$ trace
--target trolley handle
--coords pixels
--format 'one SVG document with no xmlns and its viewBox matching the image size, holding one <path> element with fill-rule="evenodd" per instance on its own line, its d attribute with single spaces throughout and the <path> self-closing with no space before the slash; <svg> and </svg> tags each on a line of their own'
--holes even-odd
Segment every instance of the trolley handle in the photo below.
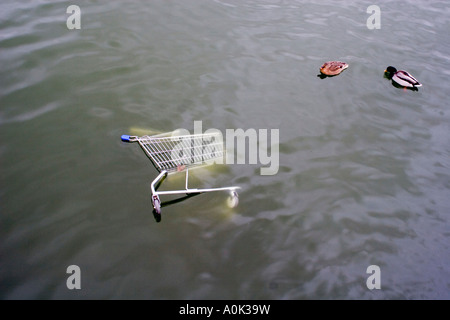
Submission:
<svg viewBox="0 0 450 320">
<path fill-rule="evenodd" d="M 121 139 L 122 141 L 127 142 L 133 142 L 137 141 L 138 136 L 137 138 L 137 136 L 123 135 L 122 134 Z"/>
</svg>

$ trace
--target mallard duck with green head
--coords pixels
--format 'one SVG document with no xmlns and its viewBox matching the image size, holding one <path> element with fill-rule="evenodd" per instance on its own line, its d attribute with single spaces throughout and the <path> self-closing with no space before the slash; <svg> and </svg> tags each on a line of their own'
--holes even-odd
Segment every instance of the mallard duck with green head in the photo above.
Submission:
<svg viewBox="0 0 450 320">
<path fill-rule="evenodd" d="M 417 88 L 422 86 L 422 84 L 418 82 L 419 81 L 408 72 L 403 70 L 398 70 L 394 67 L 392 66 L 388 66 L 385 71 L 385 75 L 386 75 L 388 79 L 390 79 L 396 84 L 401 87 L 405 88 L 409 88 L 413 89 L 418 90 Z"/>
</svg>

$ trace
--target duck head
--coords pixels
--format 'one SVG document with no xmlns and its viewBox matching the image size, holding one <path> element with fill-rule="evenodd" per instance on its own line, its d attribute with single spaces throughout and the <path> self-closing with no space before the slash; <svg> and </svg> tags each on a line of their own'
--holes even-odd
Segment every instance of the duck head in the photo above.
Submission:
<svg viewBox="0 0 450 320">
<path fill-rule="evenodd" d="M 392 77 L 397 71 L 397 69 L 396 68 L 392 66 L 388 66 L 385 70 L 386 71 L 384 71 L 386 75 L 390 78 L 392 78 Z"/>
</svg>

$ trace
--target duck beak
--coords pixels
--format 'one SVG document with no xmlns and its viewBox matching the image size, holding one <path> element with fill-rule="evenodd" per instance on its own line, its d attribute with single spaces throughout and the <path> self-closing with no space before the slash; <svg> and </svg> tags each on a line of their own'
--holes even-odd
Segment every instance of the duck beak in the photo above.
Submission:
<svg viewBox="0 0 450 320">
<path fill-rule="evenodd" d="M 384 70 L 384 73 L 388 72 L 386 71 L 388 70 Z"/>
</svg>

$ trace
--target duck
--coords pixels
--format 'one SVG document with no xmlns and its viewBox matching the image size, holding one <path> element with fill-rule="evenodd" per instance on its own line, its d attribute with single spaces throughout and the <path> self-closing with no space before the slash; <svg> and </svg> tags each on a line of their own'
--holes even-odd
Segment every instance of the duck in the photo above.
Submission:
<svg viewBox="0 0 450 320">
<path fill-rule="evenodd" d="M 403 70 L 398 70 L 394 67 L 392 66 L 388 66 L 385 71 L 385 73 L 390 80 L 391 78 L 393 82 L 398 85 L 404 88 L 411 88 L 417 90 L 417 88 L 422 86 L 422 84 L 418 82 L 419 81 L 408 72 Z"/>
<path fill-rule="evenodd" d="M 323 75 L 330 76 L 334 76 L 340 74 L 343 70 L 347 69 L 349 65 L 347 63 L 340 61 L 326 61 L 320 68 L 320 73 Z"/>
</svg>

